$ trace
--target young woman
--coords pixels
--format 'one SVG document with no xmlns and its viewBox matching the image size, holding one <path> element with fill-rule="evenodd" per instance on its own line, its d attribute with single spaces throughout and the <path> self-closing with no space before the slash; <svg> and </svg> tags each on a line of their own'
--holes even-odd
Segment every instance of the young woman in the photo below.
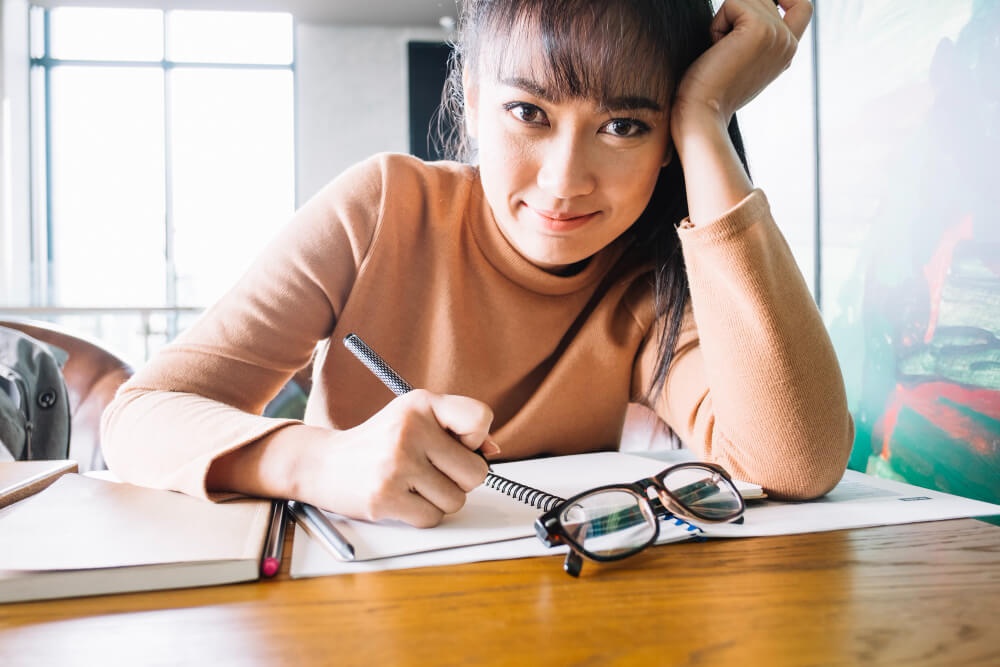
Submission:
<svg viewBox="0 0 1000 667">
<path fill-rule="evenodd" d="M 629 402 L 645 403 L 701 458 L 719 462 L 736 477 L 759 483 L 774 497 L 810 498 L 830 490 L 843 472 L 854 434 L 840 372 L 823 323 L 761 191 L 754 189 L 743 164 L 733 114 L 787 67 L 813 10 L 805 0 L 729 0 L 713 18 L 710 0 L 468 0 L 463 8 L 452 81 L 471 162 L 425 163 L 403 155 L 379 155 L 348 170 L 310 200 L 240 282 L 193 326 L 137 373 L 105 414 L 104 449 L 109 466 L 125 480 L 219 499 L 235 494 L 294 498 L 362 520 L 392 518 L 428 527 L 462 506 L 466 493 L 484 480 L 487 466 L 476 450 L 496 460 L 616 448 Z M 259 417 L 267 402 L 311 358 L 315 377 L 304 422 Z M 419 390 L 396 398 L 340 344 L 349 332 L 355 332 Z"/>
</svg>

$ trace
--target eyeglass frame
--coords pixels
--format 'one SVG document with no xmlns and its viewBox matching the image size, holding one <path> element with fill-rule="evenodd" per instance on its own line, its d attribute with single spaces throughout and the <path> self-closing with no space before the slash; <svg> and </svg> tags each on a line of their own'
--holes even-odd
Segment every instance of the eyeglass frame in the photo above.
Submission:
<svg viewBox="0 0 1000 667">
<path fill-rule="evenodd" d="M 631 483 L 609 484 L 587 490 L 560 502 L 537 518 L 534 525 L 538 539 L 549 548 L 564 545 L 570 547 L 564 562 L 564 571 L 578 578 L 585 557 L 596 562 L 612 562 L 636 555 L 655 543 L 659 536 L 661 520 L 674 517 L 687 521 L 701 521 L 711 523 L 721 523 L 742 522 L 746 506 L 743 498 L 727 470 L 718 464 L 710 462 L 683 462 L 668 467 L 654 475 Z M 609 491 L 623 491 L 631 493 L 646 504 L 655 518 L 652 536 L 645 543 L 631 550 L 612 555 L 595 554 L 583 548 L 565 529 L 559 516 L 570 505 L 586 497 Z M 724 518 L 707 517 L 688 507 L 663 484 L 664 478 L 669 474 L 685 468 L 697 468 L 709 470 L 720 475 L 739 502 L 739 507 L 730 515 Z M 647 493 L 651 487 L 657 493 L 653 498 Z"/>
</svg>

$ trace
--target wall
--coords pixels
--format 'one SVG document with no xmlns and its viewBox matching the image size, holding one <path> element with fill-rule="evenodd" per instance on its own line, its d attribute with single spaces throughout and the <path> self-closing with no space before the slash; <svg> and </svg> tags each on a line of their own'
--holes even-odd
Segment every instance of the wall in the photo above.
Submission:
<svg viewBox="0 0 1000 667">
<path fill-rule="evenodd" d="M 844 369 L 851 405 L 858 429 L 850 467 L 993 502 L 1000 502 L 1000 193 L 994 164 L 1000 149 L 1000 4 L 993 0 L 963 0 L 915 5 L 887 0 L 840 0 L 819 5 L 822 233 L 824 312 Z"/>
<path fill-rule="evenodd" d="M 443 41 L 448 34 L 440 30 L 367 27 L 352 27 L 299 23 L 296 32 L 297 122 L 297 199 L 302 203 L 345 168 L 380 151 L 409 152 L 406 45 L 410 40 Z"/>
</svg>

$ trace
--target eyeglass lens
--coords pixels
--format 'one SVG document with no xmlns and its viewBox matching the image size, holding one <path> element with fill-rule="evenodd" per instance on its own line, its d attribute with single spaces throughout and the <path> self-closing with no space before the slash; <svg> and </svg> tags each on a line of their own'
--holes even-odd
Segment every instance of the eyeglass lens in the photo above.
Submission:
<svg viewBox="0 0 1000 667">
<path fill-rule="evenodd" d="M 635 552 L 647 546 L 656 533 L 657 520 L 649 504 L 642 498 L 631 492 L 620 490 L 608 490 L 593 493 L 579 498 L 561 512 L 559 519 L 567 537 L 586 553 L 603 558 L 615 558 Z"/>
<path fill-rule="evenodd" d="M 742 508 L 742 500 L 734 486 L 718 472 L 708 468 L 692 466 L 674 469 L 668 472 L 662 480 L 663 485 L 679 503 L 696 516 L 711 520 L 727 520 Z"/>
</svg>

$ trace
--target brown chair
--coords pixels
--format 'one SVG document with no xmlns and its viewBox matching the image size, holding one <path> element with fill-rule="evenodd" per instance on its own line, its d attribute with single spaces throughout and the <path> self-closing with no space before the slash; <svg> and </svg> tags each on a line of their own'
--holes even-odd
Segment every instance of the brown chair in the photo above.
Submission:
<svg viewBox="0 0 1000 667">
<path fill-rule="evenodd" d="M 71 431 L 69 458 L 77 461 L 80 472 L 106 469 L 100 445 L 100 420 L 105 407 L 110 403 L 120 385 L 134 374 L 131 366 L 93 340 L 74 334 L 48 322 L 17 320 L 0 320 L 0 326 L 18 330 L 38 340 L 58 347 L 68 354 L 63 370 L 70 403 Z"/>
</svg>

